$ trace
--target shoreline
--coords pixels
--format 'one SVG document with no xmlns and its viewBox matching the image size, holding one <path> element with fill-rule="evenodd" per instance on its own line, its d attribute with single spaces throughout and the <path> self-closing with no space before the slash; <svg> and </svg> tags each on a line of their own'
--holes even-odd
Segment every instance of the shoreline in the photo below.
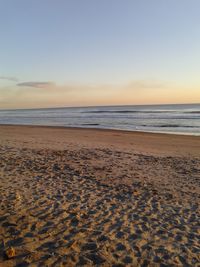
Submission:
<svg viewBox="0 0 200 267">
<path fill-rule="evenodd" d="M 176 132 L 178 133 L 170 132 L 164 132 L 150 131 L 132 130 L 127 130 L 111 128 L 104 128 L 86 127 L 77 127 L 71 126 L 73 127 L 67 126 L 41 125 L 35 125 L 17 124 L 0 124 L 0 127 L 14 127 L 41 128 L 53 128 L 57 129 L 76 130 L 86 130 L 107 132 L 111 132 L 130 133 L 137 133 L 141 134 L 165 135 L 180 136 L 184 136 L 195 137 L 200 138 L 200 134 L 195 134 Z"/>
<path fill-rule="evenodd" d="M 156 154 L 166 156 L 166 155 L 193 156 L 200 156 L 200 137 L 198 136 L 155 133 L 150 133 L 144 132 L 116 130 L 106 129 L 61 127 L 53 126 L 48 126 L 4 125 L 0 125 L 0 144 L 5 143 L 7 139 L 9 144 L 16 146 L 46 148 L 61 150 L 71 147 L 72 149 L 84 146 L 90 148 L 108 148 L 117 150 L 132 151 L 144 154 Z"/>
</svg>

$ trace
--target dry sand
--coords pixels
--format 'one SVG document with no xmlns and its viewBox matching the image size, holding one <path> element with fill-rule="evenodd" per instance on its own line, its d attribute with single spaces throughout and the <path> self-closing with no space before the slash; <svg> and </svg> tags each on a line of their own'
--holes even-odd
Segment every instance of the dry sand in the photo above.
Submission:
<svg viewBox="0 0 200 267">
<path fill-rule="evenodd" d="M 0 266 L 132 266 L 200 266 L 200 212 L 199 208 L 200 192 L 200 137 L 185 136 L 104 130 L 70 129 L 47 127 L 7 126 L 0 126 L 0 201 L 1 205 L 0 216 L 0 251 Z M 5 252 L 10 252 L 10 258 L 6 257 Z"/>
</svg>

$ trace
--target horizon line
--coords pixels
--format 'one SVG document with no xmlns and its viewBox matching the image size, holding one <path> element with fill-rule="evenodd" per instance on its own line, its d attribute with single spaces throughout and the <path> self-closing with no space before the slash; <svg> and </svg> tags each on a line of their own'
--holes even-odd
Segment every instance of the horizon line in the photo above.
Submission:
<svg viewBox="0 0 200 267">
<path fill-rule="evenodd" d="M 35 110 L 52 109 L 56 109 L 79 108 L 92 108 L 109 107 L 115 107 L 130 106 L 128 107 L 135 106 L 161 106 L 178 105 L 200 105 L 200 103 L 168 103 L 164 104 L 129 104 L 125 105 L 121 104 L 111 105 L 99 105 L 79 106 L 66 106 L 54 107 L 50 107 L 28 108 L 8 108 L 4 109 L 0 108 L 0 111 L 24 110 Z"/>
</svg>

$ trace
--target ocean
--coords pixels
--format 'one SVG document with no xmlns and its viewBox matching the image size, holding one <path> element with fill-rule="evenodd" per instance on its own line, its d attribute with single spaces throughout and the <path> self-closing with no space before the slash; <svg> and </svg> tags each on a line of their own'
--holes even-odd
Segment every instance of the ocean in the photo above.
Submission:
<svg viewBox="0 0 200 267">
<path fill-rule="evenodd" d="M 106 129 L 115 129 L 135 131 L 154 132 L 178 134 L 199 135 L 200 137 L 200 104 L 181 104 L 177 105 L 154 105 L 112 106 L 90 107 L 56 108 L 12 110 L 0 110 L 0 124 L 29 125 L 57 126 L 72 127 L 97 128 Z"/>
</svg>

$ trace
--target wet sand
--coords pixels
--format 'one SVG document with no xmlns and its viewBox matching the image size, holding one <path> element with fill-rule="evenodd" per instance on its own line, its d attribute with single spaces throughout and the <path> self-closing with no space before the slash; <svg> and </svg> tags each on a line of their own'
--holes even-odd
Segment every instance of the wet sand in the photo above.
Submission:
<svg viewBox="0 0 200 267">
<path fill-rule="evenodd" d="M 200 137 L 105 130 L 71 129 L 48 127 L 9 126 L 0 126 L 0 202 L 1 206 L 0 215 L 0 266 L 123 266 L 200 266 L 200 260 Z M 9 254 L 11 248 L 14 252 Z"/>
</svg>

